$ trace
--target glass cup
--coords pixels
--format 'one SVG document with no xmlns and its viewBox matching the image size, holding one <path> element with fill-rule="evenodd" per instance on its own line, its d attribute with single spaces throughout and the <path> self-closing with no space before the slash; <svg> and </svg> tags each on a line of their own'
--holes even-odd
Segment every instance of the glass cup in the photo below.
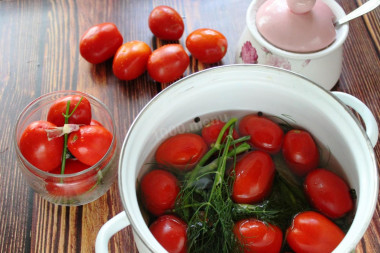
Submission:
<svg viewBox="0 0 380 253">
<path fill-rule="evenodd" d="M 53 203 L 61 205 L 73 206 L 84 205 L 97 199 L 108 191 L 117 176 L 118 159 L 119 153 L 116 135 L 116 128 L 114 119 L 106 105 L 93 96 L 77 91 L 59 91 L 46 94 L 36 99 L 26 106 L 19 116 L 14 131 L 14 143 L 18 160 L 18 164 L 24 177 L 33 190 L 47 200 Z M 51 105 L 58 99 L 69 95 L 79 95 L 84 97 L 90 102 L 92 118 L 97 121 L 109 131 L 112 135 L 112 142 L 105 155 L 94 165 L 81 171 L 71 174 L 57 174 L 41 170 L 30 163 L 21 153 L 19 145 L 21 136 L 28 125 L 35 121 L 43 120 L 46 121 L 48 112 Z"/>
</svg>

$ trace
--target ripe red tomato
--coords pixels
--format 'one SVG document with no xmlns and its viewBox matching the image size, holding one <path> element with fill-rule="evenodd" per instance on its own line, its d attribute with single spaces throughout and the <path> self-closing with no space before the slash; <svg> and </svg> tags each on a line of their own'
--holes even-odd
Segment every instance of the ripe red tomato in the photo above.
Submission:
<svg viewBox="0 0 380 253">
<path fill-rule="evenodd" d="M 121 34 L 115 24 L 111 23 L 102 23 L 92 27 L 84 33 L 80 40 L 79 47 L 80 53 L 84 59 L 91 63 L 96 64 L 103 62 L 109 58 L 113 57 L 118 48 L 122 45 L 123 39 Z"/>
<path fill-rule="evenodd" d="M 304 176 L 310 171 L 317 168 L 319 161 L 319 152 L 317 146 L 309 132 L 303 130 L 293 129 L 286 133 L 284 139 L 282 149 L 282 153 L 286 163 L 293 173 L 299 176 Z"/>
<path fill-rule="evenodd" d="M 215 63 L 220 61 L 225 55 L 227 51 L 228 45 L 227 40 L 223 34 L 215 30 L 211 29 L 204 28 L 202 29 L 198 29 L 189 34 L 186 40 L 186 46 L 194 58 L 204 63 Z"/>
<path fill-rule="evenodd" d="M 94 171 L 84 174 L 73 177 L 64 178 L 62 182 L 60 178 L 46 178 L 46 190 L 51 194 L 56 196 L 65 197 L 70 197 L 80 195 L 90 190 L 94 187 L 97 182 L 97 177 L 95 177 L 96 172 Z M 77 173 L 91 167 L 82 163 L 78 160 L 72 159 L 67 159 L 65 165 L 65 169 L 64 173 L 65 175 Z M 61 169 L 62 168 L 58 167 L 50 173 L 57 174 L 61 174 Z"/>
<path fill-rule="evenodd" d="M 306 177 L 304 183 L 304 189 L 312 204 L 316 208 L 321 212 L 327 216 L 334 219 L 339 218 L 343 216 L 348 212 L 352 210 L 353 206 L 353 202 L 350 193 L 350 189 L 344 180 L 334 173 L 325 169 L 317 169 L 310 172 Z"/>
<path fill-rule="evenodd" d="M 79 130 L 69 134 L 67 146 L 71 154 L 84 164 L 91 166 L 98 162 L 106 153 L 110 147 L 113 137 L 113 135 L 105 128 L 101 126 L 84 125 L 86 126 L 81 126 Z"/>
<path fill-rule="evenodd" d="M 187 226 L 185 222 L 179 218 L 173 215 L 162 215 L 155 221 L 151 224 L 149 228 L 151 232 L 158 242 L 170 253 L 184 253 L 188 250 L 186 249 L 187 239 Z"/>
<path fill-rule="evenodd" d="M 270 193 L 274 178 L 275 174 L 275 166 L 273 161 L 271 157 L 267 153 L 260 151 L 253 151 L 243 156 L 243 158 L 237 162 L 235 169 L 235 180 L 233 185 L 232 194 L 232 199 L 237 203 L 255 203 L 261 201 Z"/>
<path fill-rule="evenodd" d="M 177 44 L 169 44 L 161 47 L 157 49 L 151 54 L 149 58 L 147 67 L 149 75 L 157 82 L 171 82 L 176 80 L 181 77 L 187 68 L 190 61 L 189 57 L 186 52 L 181 45 Z"/>
<path fill-rule="evenodd" d="M 199 161 L 207 151 L 207 145 L 204 141 L 201 136 L 191 133 L 186 133 L 182 134 L 178 134 L 174 136 L 170 137 L 160 144 L 155 154 L 155 158 L 158 164 L 165 166 L 182 170 L 189 170 L 193 168 Z"/>
<path fill-rule="evenodd" d="M 266 152 L 273 154 L 279 152 L 282 146 L 284 135 L 283 130 L 275 122 L 265 117 L 252 114 L 246 116 L 242 118 L 239 124 L 239 131 L 242 136 L 248 135 L 252 136 L 250 140 L 253 147 Z"/>
<path fill-rule="evenodd" d="M 226 123 L 220 120 L 213 120 L 208 124 L 203 127 L 201 133 L 202 137 L 209 146 L 210 146 L 215 143 L 220 132 Z M 236 139 L 239 137 L 236 131 L 234 129 L 233 131 L 233 138 Z M 222 142 L 224 141 L 228 133 L 228 129 L 223 136 Z"/>
<path fill-rule="evenodd" d="M 94 125 L 103 126 L 99 121 L 92 119 L 90 123 L 90 125 Z"/>
<path fill-rule="evenodd" d="M 24 156 L 27 161 L 39 169 L 45 171 L 50 171 L 60 166 L 62 157 L 64 141 L 63 142 L 63 137 L 58 137 L 48 140 L 46 129 L 50 129 L 56 127 L 54 124 L 46 121 L 36 121 L 28 125 L 22 134 L 20 140 L 18 144 L 22 155 Z"/>
<path fill-rule="evenodd" d="M 139 41 L 131 41 L 122 45 L 117 51 L 113 60 L 113 72 L 115 76 L 122 80 L 131 80 L 136 78 L 144 73 L 147 67 L 148 59 L 151 53 L 151 49 L 145 42 Z"/>
<path fill-rule="evenodd" d="M 176 177 L 169 172 L 162 170 L 153 170 L 144 175 L 141 182 L 141 186 L 142 198 L 143 202 L 149 212 L 150 211 L 153 215 L 159 216 L 163 214 L 174 207 L 177 196 L 180 190 L 178 181 Z"/>
<path fill-rule="evenodd" d="M 82 124 L 86 125 L 90 124 L 92 115 L 91 110 L 91 105 L 87 98 L 83 97 L 79 95 L 69 95 L 64 97 L 57 99 L 49 109 L 47 117 L 47 121 L 51 122 L 57 126 L 63 126 L 65 121 L 63 114 L 66 114 L 67 102 L 70 101 L 69 113 L 71 113 L 81 98 L 83 98 L 73 114 L 69 117 L 68 124 Z"/>
<path fill-rule="evenodd" d="M 153 34 L 158 38 L 165 40 L 179 40 L 182 35 L 184 31 L 184 23 L 181 17 L 177 11 L 172 8 L 168 6 L 156 6 L 152 11 L 149 16 L 148 21 L 149 27 Z"/>
<path fill-rule="evenodd" d="M 312 211 L 307 211 L 298 214 L 293 218 L 292 224 L 287 231 L 287 237 L 286 239 L 289 245 L 295 252 L 300 253 L 313 253 L 332 252 L 338 245 L 343 239 L 345 235 L 343 231 L 334 223 L 324 216 L 316 212 Z"/>
<path fill-rule="evenodd" d="M 243 253 L 276 253 L 280 252 L 282 244 L 283 236 L 281 229 L 276 226 L 251 218 L 253 219 L 246 219 L 238 221 L 234 226 L 233 231 L 236 237 L 242 245 Z"/>
</svg>

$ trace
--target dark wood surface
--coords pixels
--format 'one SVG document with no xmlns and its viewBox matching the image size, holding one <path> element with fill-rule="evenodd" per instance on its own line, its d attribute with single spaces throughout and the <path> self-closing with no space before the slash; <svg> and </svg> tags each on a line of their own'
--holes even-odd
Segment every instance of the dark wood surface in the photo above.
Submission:
<svg viewBox="0 0 380 253">
<path fill-rule="evenodd" d="M 153 37 L 148 27 L 148 15 L 155 6 L 163 4 L 173 6 L 184 18 L 185 32 L 179 43 L 184 44 L 187 35 L 193 30 L 206 27 L 218 30 L 227 37 L 229 44 L 228 52 L 220 64 L 233 64 L 236 44 L 245 24 L 245 12 L 251 0 L 169 0 L 163 1 L 141 0 L 107 0 L 103 1 L 81 0 L 0 0 L 0 252 L 93 252 L 96 235 L 103 224 L 109 219 L 123 210 L 116 181 L 104 196 L 90 204 L 78 207 L 64 207 L 51 204 L 42 199 L 29 188 L 17 167 L 12 135 L 17 116 L 30 101 L 48 92 L 60 90 L 79 90 L 95 96 L 108 105 L 115 117 L 118 138 L 121 143 L 129 127 L 138 113 L 149 100 L 169 84 L 156 83 L 146 74 L 135 80 L 127 82 L 118 80 L 112 73 L 112 60 L 96 65 L 89 64 L 79 55 L 78 42 L 83 32 L 93 25 L 104 22 L 112 22 L 117 25 L 124 37 L 124 41 L 143 40 L 154 50 L 165 43 Z M 380 8 L 369 14 L 351 21 L 349 35 L 344 45 L 344 59 L 342 76 L 334 89 L 352 94 L 367 104 L 380 124 Z M 380 202 L 378 202 L 376 211 L 367 232 L 357 247 L 357 252 L 380 252 Z M 136 252 L 131 229 L 127 227 L 112 238 L 109 245 L 111 252 Z M 338 0 L 345 11 L 349 12 L 362 4 L 362 0 Z M 203 64 L 192 59 L 185 75 L 213 66 Z M 380 159 L 380 144 L 376 144 L 375 151 L 378 168 Z"/>
</svg>

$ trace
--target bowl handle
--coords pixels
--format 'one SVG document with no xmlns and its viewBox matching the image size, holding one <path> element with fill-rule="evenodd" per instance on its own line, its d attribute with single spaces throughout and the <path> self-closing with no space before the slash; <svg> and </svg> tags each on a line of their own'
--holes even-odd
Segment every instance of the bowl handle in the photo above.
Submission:
<svg viewBox="0 0 380 253">
<path fill-rule="evenodd" d="M 341 92 L 334 91 L 333 94 L 345 104 L 355 110 L 361 117 L 364 123 L 366 131 L 366 133 L 373 147 L 375 147 L 376 144 L 378 140 L 379 132 L 378 126 L 376 120 L 374 116 L 367 106 L 361 101 L 355 97 L 349 94 Z"/>
<path fill-rule="evenodd" d="M 103 253 L 108 252 L 108 243 L 111 237 L 122 229 L 130 225 L 130 222 L 125 212 L 124 210 L 106 222 L 100 229 L 96 238 L 95 247 L 95 252 L 98 253 Z"/>
</svg>

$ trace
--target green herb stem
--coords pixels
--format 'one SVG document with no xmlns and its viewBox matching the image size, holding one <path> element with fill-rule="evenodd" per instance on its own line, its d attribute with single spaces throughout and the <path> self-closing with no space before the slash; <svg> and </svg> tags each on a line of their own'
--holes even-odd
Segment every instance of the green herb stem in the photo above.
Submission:
<svg viewBox="0 0 380 253">
<path fill-rule="evenodd" d="M 62 157 L 61 170 L 61 174 L 64 174 L 66 162 L 67 146 L 68 139 L 68 135 L 66 132 L 64 135 L 64 143 Z M 71 100 L 68 100 L 66 106 L 66 113 L 62 116 L 64 116 L 65 120 L 64 124 L 68 124 L 70 104 Z"/>
<path fill-rule="evenodd" d="M 233 118 L 227 122 L 223 127 L 220 132 L 216 141 L 212 148 L 204 155 L 192 171 L 188 174 L 187 175 L 187 182 L 191 184 L 200 173 L 200 170 L 202 170 L 202 166 L 218 151 L 220 151 L 222 147 L 221 143 L 223 139 L 224 134 L 230 126 L 234 124 L 237 120 L 237 118 Z M 239 143 L 240 142 L 244 139 L 239 139 Z"/>
<path fill-rule="evenodd" d="M 211 162 L 204 166 L 200 166 L 196 168 L 197 170 L 193 173 L 187 175 L 191 175 L 192 176 L 188 178 L 188 183 L 192 183 L 201 177 L 207 174 L 207 173 L 214 172 L 218 167 L 221 157 L 218 157 Z M 242 144 L 229 151 L 226 158 L 230 158 L 245 152 L 249 150 L 251 147 L 250 145 L 246 143 L 242 143 Z"/>
<path fill-rule="evenodd" d="M 65 119 L 64 124 L 68 124 L 68 121 L 70 117 L 71 117 L 78 107 L 81 102 L 83 98 L 82 96 L 75 106 L 71 113 L 70 112 L 70 106 L 71 100 L 68 100 L 66 106 L 66 112 L 63 114 L 62 114 L 64 118 Z M 65 170 L 66 161 L 67 151 L 68 134 L 66 132 L 64 135 L 64 143 L 62 157 L 61 170 L 61 174 L 64 174 Z"/>
<path fill-rule="evenodd" d="M 220 150 L 220 146 L 223 139 L 224 134 L 227 130 L 228 129 L 237 122 L 237 118 L 231 118 L 223 127 L 221 130 L 215 143 L 214 146 L 215 147 L 219 150 Z M 232 133 L 231 134 L 232 136 Z"/>
</svg>

